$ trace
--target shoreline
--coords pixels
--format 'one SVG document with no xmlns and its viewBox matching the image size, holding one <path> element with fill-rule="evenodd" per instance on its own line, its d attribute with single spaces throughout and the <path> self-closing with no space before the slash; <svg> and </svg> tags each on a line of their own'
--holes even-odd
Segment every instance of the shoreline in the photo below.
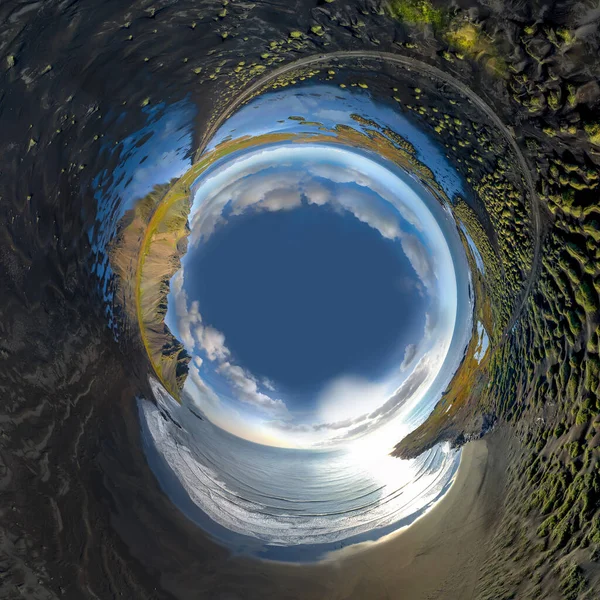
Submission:
<svg viewBox="0 0 600 600">
<path fill-rule="evenodd" d="M 441 497 L 433 501 L 433 505 L 427 508 L 407 524 L 400 527 L 375 539 L 350 543 L 340 548 L 325 552 L 318 559 L 306 561 L 289 561 L 250 556 L 245 558 L 276 566 L 299 568 L 313 568 L 322 565 L 329 565 L 344 561 L 357 554 L 368 552 L 380 544 L 389 543 L 408 531 L 429 515 L 445 500 L 457 481 L 459 472 L 463 461 L 464 449 L 461 447 L 459 464 L 453 477 L 447 488 L 441 492 Z"/>
<path fill-rule="evenodd" d="M 144 481 L 119 479 L 111 494 L 115 502 L 111 515 L 112 526 L 119 532 L 131 555 L 160 575 L 156 581 L 157 596 L 190 600 L 201 598 L 224 598 L 239 600 L 363 600 L 367 598 L 375 600 L 435 600 L 463 600 L 472 596 L 487 556 L 486 547 L 502 514 L 504 482 L 509 436 L 501 427 L 482 439 L 463 446 L 460 465 L 453 484 L 443 498 L 426 514 L 409 526 L 375 542 L 363 542 L 336 552 L 320 562 L 298 564 L 266 561 L 240 555 L 232 555 L 205 535 L 197 526 L 173 507 L 171 501 L 165 496 L 148 466 L 141 447 L 136 448 L 134 463 L 140 465 L 136 472 L 146 482 L 143 487 L 153 491 L 140 499 L 138 492 Z M 133 409 L 127 421 L 132 444 L 139 437 L 139 429 Z M 135 515 L 142 515 L 141 521 L 133 519 Z"/>
<path fill-rule="evenodd" d="M 419 495 L 411 496 L 411 490 L 395 492 L 399 499 L 399 508 L 392 521 L 364 531 L 359 530 L 360 522 L 353 530 L 342 521 L 335 522 L 340 528 L 332 527 L 333 534 L 349 532 L 344 538 L 337 540 L 304 541 L 287 545 L 279 545 L 278 541 L 269 542 L 252 532 L 228 527 L 219 520 L 219 516 L 206 510 L 201 499 L 194 495 L 185 479 L 181 479 L 167 457 L 170 453 L 160 449 L 154 423 L 158 418 L 148 402 L 137 402 L 137 411 L 141 431 L 140 438 L 146 460 L 162 492 L 185 517 L 200 529 L 199 535 L 203 534 L 230 554 L 233 559 L 248 559 L 279 565 L 313 566 L 331 559 L 346 549 L 368 547 L 404 531 L 433 510 L 447 495 L 455 482 L 462 455 L 462 450 L 455 450 L 448 453 L 438 448 L 432 456 L 436 460 L 439 454 L 443 456 L 444 466 L 435 474 L 436 478 Z M 295 524 L 292 514 L 286 522 L 290 528 L 302 529 L 302 523 Z M 210 484 L 197 480 L 196 486 L 210 489 Z M 321 528 L 325 531 L 328 524 L 326 520 Z M 435 485 L 436 489 L 432 493 L 429 488 Z M 395 463 L 397 459 L 390 458 L 391 463 Z"/>
<path fill-rule="evenodd" d="M 426 520 L 428 516 L 440 506 L 448 497 L 452 489 L 458 481 L 462 471 L 462 478 L 467 477 L 466 471 L 470 468 L 470 464 L 463 467 L 463 463 L 465 456 L 465 446 L 459 450 L 460 454 L 460 461 L 449 487 L 437 501 L 425 512 L 417 517 L 410 523 L 398 529 L 375 540 L 369 540 L 349 545 L 337 550 L 328 553 L 319 560 L 314 563 L 315 564 L 336 562 L 345 560 L 359 553 L 366 552 L 381 544 L 387 544 L 391 543 L 402 535 L 408 533 L 411 528 L 415 527 L 422 521 Z M 476 452 L 470 449 L 471 453 Z"/>
<path fill-rule="evenodd" d="M 503 484 L 505 439 L 500 433 L 495 432 L 487 438 L 468 443 L 462 450 L 461 460 L 454 482 L 442 499 L 424 515 L 412 524 L 377 541 L 360 543 L 334 552 L 319 562 L 311 564 L 260 563 L 264 574 L 275 582 L 289 588 L 285 598 L 309 599 L 326 597 L 330 599 L 367 598 L 385 599 L 402 597 L 412 600 L 438 598 L 461 600 L 471 596 L 477 583 L 479 570 L 485 559 L 485 544 L 499 514 L 498 508 Z M 252 568 L 251 562 L 247 561 L 246 566 Z"/>
</svg>

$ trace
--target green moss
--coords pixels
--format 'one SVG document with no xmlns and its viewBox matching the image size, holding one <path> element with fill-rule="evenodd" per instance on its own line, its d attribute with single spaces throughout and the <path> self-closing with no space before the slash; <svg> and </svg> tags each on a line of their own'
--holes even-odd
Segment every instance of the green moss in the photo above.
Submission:
<svg viewBox="0 0 600 600">
<path fill-rule="evenodd" d="M 547 103 L 550 108 L 555 111 L 560 109 L 561 105 L 560 93 L 550 92 L 548 95 L 547 99 Z"/>
<path fill-rule="evenodd" d="M 491 38 L 481 31 L 480 27 L 469 21 L 463 21 L 459 23 L 454 22 L 449 30 L 445 35 L 446 40 L 451 48 L 455 51 L 455 56 L 460 59 L 469 58 L 483 61 L 487 70 L 497 75 L 504 76 L 508 69 L 505 61 L 499 54 Z"/>
<path fill-rule="evenodd" d="M 570 330 L 572 334 L 576 337 L 578 336 L 582 329 L 582 324 L 576 312 L 571 310 L 567 311 L 567 318 L 569 325 Z"/>
<path fill-rule="evenodd" d="M 563 28 L 559 29 L 556 32 L 559 37 L 563 39 L 564 43 L 568 45 L 572 44 L 574 42 L 575 38 L 571 31 L 567 29 Z"/>
<path fill-rule="evenodd" d="M 587 282 L 583 282 L 578 288 L 575 293 L 575 300 L 589 313 L 595 313 L 598 309 L 598 296 L 592 285 Z"/>
<path fill-rule="evenodd" d="M 592 144 L 600 146 L 600 123 L 596 123 L 592 124 L 588 124 L 583 127 L 587 135 L 589 140 Z"/>
<path fill-rule="evenodd" d="M 586 584 L 586 580 L 584 576 L 583 571 L 579 565 L 573 562 L 561 569 L 560 582 L 560 587 L 565 600 L 575 600 L 583 590 Z"/>
<path fill-rule="evenodd" d="M 429 24 L 436 28 L 441 28 L 445 22 L 446 16 L 443 10 L 435 8 L 428 0 L 390 0 L 388 4 L 388 9 L 392 17 L 409 24 Z"/>
<path fill-rule="evenodd" d="M 577 413 L 576 418 L 576 425 L 581 425 L 587 423 L 590 417 L 590 416 L 587 411 L 583 410 L 581 410 Z"/>
<path fill-rule="evenodd" d="M 460 51 L 466 53 L 473 53 L 480 44 L 480 31 L 471 23 L 468 22 L 456 29 L 447 33 L 446 37 L 451 44 Z"/>
<path fill-rule="evenodd" d="M 595 357 L 590 356 L 586 361 L 585 370 L 585 386 L 587 390 L 594 391 L 598 387 L 600 371 L 600 361 Z"/>
<path fill-rule="evenodd" d="M 564 445 L 567 449 L 570 457 L 573 459 L 580 455 L 581 453 L 581 449 L 579 443 L 576 441 Z"/>
</svg>

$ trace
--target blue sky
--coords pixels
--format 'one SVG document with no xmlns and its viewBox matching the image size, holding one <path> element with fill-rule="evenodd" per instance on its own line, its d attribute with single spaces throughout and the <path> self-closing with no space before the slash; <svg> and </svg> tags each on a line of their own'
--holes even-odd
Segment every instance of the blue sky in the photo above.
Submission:
<svg viewBox="0 0 600 600">
<path fill-rule="evenodd" d="M 340 212 L 329 206 L 321 207 L 305 203 L 291 211 L 254 212 L 233 218 L 204 244 L 192 251 L 187 259 L 185 289 L 189 300 L 198 300 L 204 321 L 224 333 L 228 348 L 238 364 L 285 395 L 288 409 L 313 408 L 317 396 L 325 384 L 337 376 L 352 375 L 376 381 L 401 364 L 407 345 L 417 343 L 423 332 L 428 302 L 423 295 L 421 282 L 398 242 L 384 238 L 379 232 L 346 211 Z"/>
<path fill-rule="evenodd" d="M 322 144 L 283 143 L 254 148 L 221 163 L 201 176 L 196 186 L 190 221 L 190 248 L 182 261 L 183 267 L 173 279 L 169 305 L 168 323 L 193 356 L 187 385 L 198 406 L 217 424 L 235 434 L 259 442 L 303 447 L 338 442 L 365 434 L 393 418 L 404 404 L 422 397 L 440 373 L 453 340 L 460 297 L 466 297 L 464 254 L 452 218 L 442 205 L 412 178 L 356 150 Z M 337 344 L 339 355 L 329 360 L 329 380 L 323 373 L 320 390 L 302 400 L 289 385 L 289 376 L 279 371 L 279 382 L 269 380 L 277 370 L 277 348 L 255 348 L 266 339 L 256 322 L 263 304 L 244 312 L 248 324 L 239 324 L 235 330 L 218 309 L 227 310 L 235 317 L 231 305 L 237 301 L 257 302 L 239 281 L 223 282 L 235 271 L 242 280 L 253 270 L 266 266 L 266 256 L 243 268 L 232 263 L 226 268 L 213 267 L 212 279 L 229 292 L 212 301 L 195 297 L 204 295 L 187 282 L 201 279 L 194 257 L 217 240 L 220 249 L 229 237 L 234 245 L 228 251 L 242 263 L 243 252 L 234 250 L 236 234 L 227 235 L 227 230 L 252 217 L 298 215 L 310 207 L 324 215 L 341 215 L 358 230 L 369 228 L 375 247 L 395 246 L 397 260 L 405 259 L 403 274 L 414 273 L 413 282 L 420 295 L 415 307 L 414 297 L 404 296 L 404 306 L 396 295 L 399 312 L 405 312 L 409 300 L 416 315 L 384 357 L 383 350 L 377 357 L 379 373 L 357 366 L 361 359 L 368 366 L 368 352 L 341 372 L 337 367 L 348 360 L 350 348 L 341 343 L 345 338 L 329 340 L 327 327 L 313 327 L 315 345 Z M 387 306 L 375 330 L 370 332 L 372 348 L 385 346 L 384 328 L 386 336 L 398 331 L 398 318 Z M 384 285 L 373 280 L 379 267 L 376 259 L 355 283 L 368 296 L 369 285 Z M 304 371 L 291 363 L 286 367 L 309 384 L 315 381 L 316 371 Z M 322 235 L 319 260 L 326 262 L 333 247 Z M 274 289 L 269 267 L 260 276 L 261 288 Z M 373 319 L 376 311 L 373 305 L 356 318 Z M 253 252 L 261 252 L 261 244 L 269 241 L 265 232 Z M 455 252 L 463 252 L 463 263 L 456 261 Z M 286 322 L 279 328 L 284 331 L 296 325 Z M 266 365 L 265 358 L 270 355 L 276 364 Z M 465 314 L 461 314 L 460 327 L 466 325 Z M 295 357 L 306 352 L 306 342 Z M 213 312 L 208 319 L 205 308 Z"/>
</svg>

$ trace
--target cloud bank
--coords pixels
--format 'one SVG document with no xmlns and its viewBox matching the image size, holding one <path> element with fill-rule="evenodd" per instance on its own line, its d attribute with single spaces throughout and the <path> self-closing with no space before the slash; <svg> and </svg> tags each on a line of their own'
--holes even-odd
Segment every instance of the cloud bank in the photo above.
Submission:
<svg viewBox="0 0 600 600">
<path fill-rule="evenodd" d="M 272 212 L 293 210 L 303 205 L 326 206 L 336 211 L 349 213 L 378 232 L 384 239 L 398 242 L 416 275 L 410 285 L 417 285 L 427 306 L 426 320 L 422 338 L 406 347 L 400 365 L 383 381 L 371 382 L 348 375 L 330 382 L 317 401 L 317 411 L 308 417 L 291 412 L 272 382 L 258 377 L 236 362 L 223 333 L 204 321 L 197 300 L 189 303 L 185 288 L 185 264 L 172 280 L 171 287 L 179 337 L 194 357 L 190 370 L 191 380 L 204 398 L 211 398 L 212 407 L 223 392 L 223 383 L 230 391 L 223 399 L 262 415 L 260 424 L 272 436 L 300 446 L 315 446 L 341 443 L 373 431 L 388 423 L 427 392 L 442 368 L 453 336 L 456 313 L 457 291 L 453 260 L 445 237 L 436 219 L 413 189 L 385 168 L 370 160 L 336 148 L 309 147 L 305 145 L 254 151 L 208 174 L 195 194 L 190 223 L 190 245 L 194 247 L 207 241 L 219 227 L 224 227 L 231 220 L 252 211 Z"/>
</svg>

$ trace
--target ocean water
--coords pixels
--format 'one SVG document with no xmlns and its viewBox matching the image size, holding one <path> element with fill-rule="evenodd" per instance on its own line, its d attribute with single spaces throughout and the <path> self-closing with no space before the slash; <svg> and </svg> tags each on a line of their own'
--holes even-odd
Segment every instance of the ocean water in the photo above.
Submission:
<svg viewBox="0 0 600 600">
<path fill-rule="evenodd" d="M 301 562 L 317 560 L 326 553 L 357 542 L 377 539 L 409 524 L 432 507 L 450 487 L 458 467 L 460 454 L 445 445 L 438 445 L 415 459 L 406 461 L 388 456 L 392 448 L 362 445 L 346 449 L 316 450 L 283 449 L 255 444 L 226 433 L 172 400 L 157 384 L 153 384 L 157 405 L 140 398 L 138 402 L 145 452 L 161 486 L 182 512 L 215 539 L 237 553 L 245 553 L 273 560 Z"/>
</svg>

